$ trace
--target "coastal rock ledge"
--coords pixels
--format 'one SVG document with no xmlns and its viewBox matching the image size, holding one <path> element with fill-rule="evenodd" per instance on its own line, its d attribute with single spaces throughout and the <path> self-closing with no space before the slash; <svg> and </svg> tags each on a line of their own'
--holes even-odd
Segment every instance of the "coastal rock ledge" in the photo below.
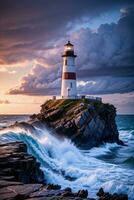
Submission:
<svg viewBox="0 0 134 200">
<path fill-rule="evenodd" d="M 39 114 L 35 115 L 35 114 L 30 117 L 35 120 L 36 118 L 55 130 L 58 135 L 67 137 L 73 141 L 78 148 L 87 149 L 101 145 L 106 142 L 111 143 L 115 143 L 123 145 L 123 142 L 119 139 L 119 135 L 116 124 L 115 120 L 116 114 L 116 108 L 112 105 L 103 103 L 98 101 L 93 101 L 88 99 L 84 99 L 72 100 L 69 99 L 65 100 L 48 100 L 41 106 L 41 110 Z"/>
</svg>

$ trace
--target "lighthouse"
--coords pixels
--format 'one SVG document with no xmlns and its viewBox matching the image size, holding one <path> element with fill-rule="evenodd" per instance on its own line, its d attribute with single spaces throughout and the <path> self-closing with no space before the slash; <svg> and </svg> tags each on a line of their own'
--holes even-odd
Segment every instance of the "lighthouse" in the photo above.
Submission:
<svg viewBox="0 0 134 200">
<path fill-rule="evenodd" d="M 63 60 L 62 76 L 61 93 L 61 97 L 64 99 L 75 99 L 77 98 L 77 94 L 76 79 L 76 70 L 75 61 L 76 55 L 74 53 L 74 48 L 73 44 L 69 43 L 71 42 L 69 40 L 68 43 L 64 45 L 64 51 L 62 56 Z"/>
</svg>

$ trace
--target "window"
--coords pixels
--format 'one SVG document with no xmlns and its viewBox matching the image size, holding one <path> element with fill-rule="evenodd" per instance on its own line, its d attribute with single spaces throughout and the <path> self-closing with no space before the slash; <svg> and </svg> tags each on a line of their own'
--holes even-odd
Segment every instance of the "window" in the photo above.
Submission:
<svg viewBox="0 0 134 200">
<path fill-rule="evenodd" d="M 65 65 L 67 65 L 67 59 L 65 59 Z"/>
<path fill-rule="evenodd" d="M 70 84 L 70 88 L 72 88 L 72 81 Z"/>
</svg>

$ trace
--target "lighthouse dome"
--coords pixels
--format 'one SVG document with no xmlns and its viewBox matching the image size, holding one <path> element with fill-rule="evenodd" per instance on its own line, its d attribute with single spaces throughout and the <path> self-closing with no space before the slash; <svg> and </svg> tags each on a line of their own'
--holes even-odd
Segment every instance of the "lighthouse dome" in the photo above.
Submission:
<svg viewBox="0 0 134 200">
<path fill-rule="evenodd" d="M 65 44 L 64 46 L 74 46 L 74 45 L 70 43 L 70 41 L 67 41 L 69 42 Z"/>
</svg>

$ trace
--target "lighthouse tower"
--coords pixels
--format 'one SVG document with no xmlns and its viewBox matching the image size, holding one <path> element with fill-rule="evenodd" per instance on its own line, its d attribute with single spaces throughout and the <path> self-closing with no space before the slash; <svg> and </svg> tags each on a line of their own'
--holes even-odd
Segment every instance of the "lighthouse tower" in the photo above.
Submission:
<svg viewBox="0 0 134 200">
<path fill-rule="evenodd" d="M 76 72 L 75 61 L 76 55 L 74 53 L 74 47 L 70 42 L 69 40 L 67 44 L 65 44 L 64 49 L 63 56 L 62 54 L 63 60 L 62 77 L 61 93 L 61 97 L 64 99 L 75 99 L 77 96 L 76 79 Z"/>
</svg>

